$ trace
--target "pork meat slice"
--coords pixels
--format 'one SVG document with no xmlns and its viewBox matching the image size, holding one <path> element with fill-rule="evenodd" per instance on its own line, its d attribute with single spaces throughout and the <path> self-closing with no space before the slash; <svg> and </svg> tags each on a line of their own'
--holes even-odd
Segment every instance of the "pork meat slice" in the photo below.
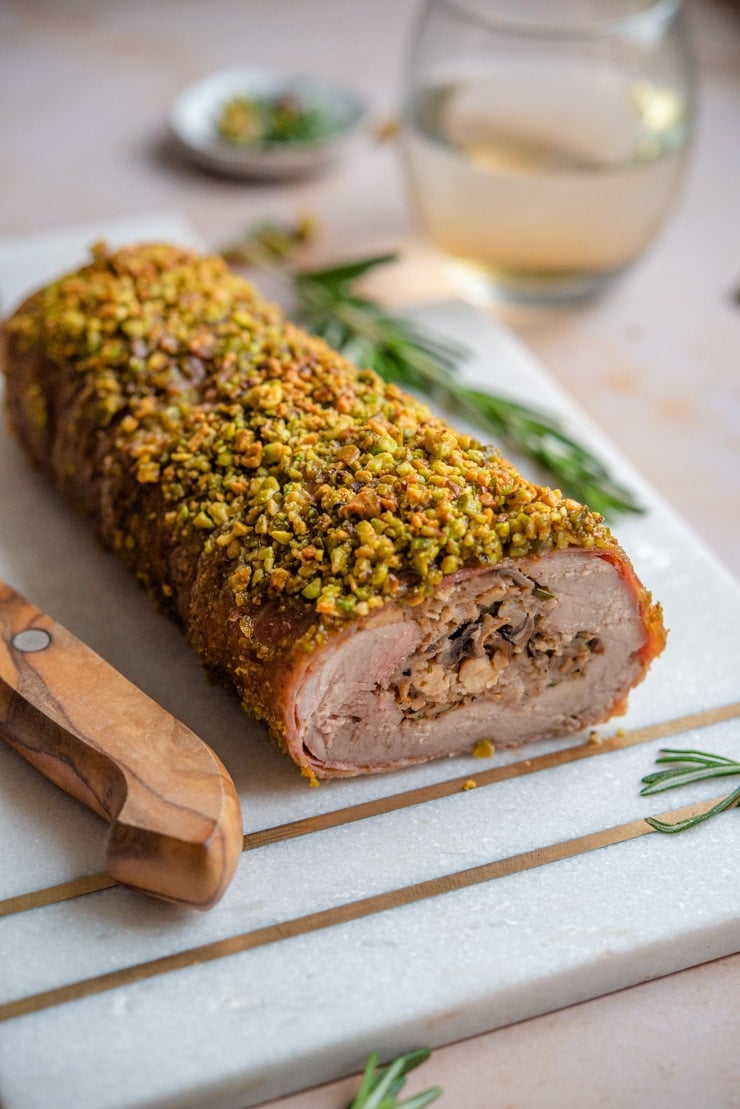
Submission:
<svg viewBox="0 0 740 1109">
<path fill-rule="evenodd" d="M 662 645 L 663 631 L 626 557 L 621 552 L 567 549 L 449 576 L 431 598 L 418 606 L 390 606 L 340 632 L 294 667 L 283 687 L 284 732 L 291 757 L 321 778 L 395 769 L 440 756 L 468 751 L 483 738 L 498 746 L 510 746 L 576 731 L 623 711 L 628 691 L 643 677 L 649 663 Z"/>
</svg>

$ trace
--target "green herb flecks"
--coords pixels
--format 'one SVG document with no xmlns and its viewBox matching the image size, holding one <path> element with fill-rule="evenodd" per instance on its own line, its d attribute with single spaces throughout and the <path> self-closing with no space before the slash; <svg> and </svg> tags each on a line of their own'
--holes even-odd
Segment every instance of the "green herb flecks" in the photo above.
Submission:
<svg viewBox="0 0 740 1109">
<path fill-rule="evenodd" d="M 395 261 L 396 254 L 374 256 L 343 265 L 312 271 L 299 271 L 290 264 L 294 250 L 309 238 L 313 229 L 307 220 L 291 228 L 267 222 L 254 227 L 241 242 L 222 252 L 228 261 L 278 273 L 290 280 L 295 301 L 293 317 L 359 366 L 372 368 L 383 378 L 432 396 L 478 424 L 481 428 L 543 466 L 561 486 L 565 493 L 607 517 L 616 512 L 643 512 L 631 492 L 614 481 L 601 461 L 567 434 L 549 414 L 463 383 L 456 371 L 469 352 L 459 344 L 437 336 L 404 317 L 388 312 L 381 304 L 359 293 L 354 284 L 372 269 Z"/>
<path fill-rule="evenodd" d="M 236 145 L 263 146 L 312 142 L 326 137 L 333 130 L 331 118 L 318 107 L 305 103 L 296 95 L 286 93 L 278 96 L 239 96 L 231 98 L 223 106 L 217 119 L 217 131 L 221 138 Z"/>
<path fill-rule="evenodd" d="M 426 1049 L 417 1049 L 402 1055 L 383 1069 L 378 1069 L 378 1057 L 375 1052 L 369 1056 L 358 1092 L 346 1109 L 422 1109 L 441 1096 L 442 1090 L 435 1086 L 404 1101 L 399 1101 L 398 1096 L 405 1084 L 406 1075 L 413 1069 L 427 1060 L 431 1052 Z"/>
<path fill-rule="evenodd" d="M 642 779 L 643 787 L 640 792 L 641 797 L 651 795 L 694 782 L 740 774 L 740 762 L 723 756 L 696 750 L 685 750 L 670 748 L 662 748 L 656 762 L 676 764 L 669 769 L 650 773 Z M 672 823 L 665 822 L 653 817 L 647 818 L 647 823 L 657 831 L 665 833 L 676 833 L 690 829 L 724 811 L 740 805 L 740 787 L 704 813 Z"/>
</svg>

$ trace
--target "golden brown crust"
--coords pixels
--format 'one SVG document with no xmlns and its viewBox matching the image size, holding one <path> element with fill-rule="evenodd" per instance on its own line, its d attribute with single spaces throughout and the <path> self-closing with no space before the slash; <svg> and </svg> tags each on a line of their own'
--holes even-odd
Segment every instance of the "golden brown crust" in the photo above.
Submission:
<svg viewBox="0 0 740 1109">
<path fill-rule="evenodd" d="M 119 555 L 160 603 L 181 619 L 205 664 L 232 683 L 246 708 L 267 722 L 278 737 L 286 731 L 286 710 L 281 698 L 298 655 L 385 604 L 419 602 L 458 569 L 574 546 L 617 552 L 615 541 L 598 515 L 553 491 L 530 484 L 495 452 L 453 431 L 421 405 L 369 371 L 359 371 L 325 345 L 294 327 L 218 260 L 155 244 L 109 254 L 98 248 L 91 265 L 30 297 L 5 325 L 7 401 L 13 423 L 30 454 L 75 505 L 94 519 L 102 541 Z"/>
</svg>

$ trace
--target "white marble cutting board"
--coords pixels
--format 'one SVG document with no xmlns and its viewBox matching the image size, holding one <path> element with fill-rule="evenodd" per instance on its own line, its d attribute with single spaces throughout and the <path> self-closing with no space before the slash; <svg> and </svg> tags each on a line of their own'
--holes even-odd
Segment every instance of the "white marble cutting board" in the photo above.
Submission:
<svg viewBox="0 0 740 1109">
<path fill-rule="evenodd" d="M 644 835 L 547 862 L 547 848 L 667 810 L 729 791 L 716 782 L 651 799 L 638 797 L 639 778 L 652 768 L 660 739 L 566 763 L 424 802 L 248 850 L 223 901 L 207 915 L 190 913 L 117 887 L 0 918 L 0 1007 L 30 997 L 29 1012 L 0 1022 L 0 1104 L 6 1109 L 129 1109 L 133 1106 L 239 1108 L 358 1069 L 372 1048 L 386 1056 L 419 1044 L 434 1046 L 740 950 L 740 816 L 732 811 L 683 836 Z M 249 833 L 464 777 L 482 778 L 490 769 L 569 748 L 586 737 L 555 741 L 485 761 L 461 757 L 374 779 L 333 783 L 312 790 L 222 691 L 210 685 L 179 631 L 158 614 L 120 566 L 91 540 L 87 525 L 69 514 L 4 429 L 0 434 L 0 576 L 54 616 L 212 744 L 236 780 Z M 643 579 L 665 606 L 669 647 L 631 699 L 629 714 L 599 734 L 634 730 L 740 701 L 740 586 L 614 451 L 513 338 L 492 321 L 457 303 L 421 310 L 422 319 L 466 343 L 474 353 L 465 373 L 492 388 L 556 410 L 642 497 L 648 515 L 619 521 L 617 531 Z M 0 743 L 0 902 L 100 871 L 105 826 Z M 194 241 L 180 219 L 161 217 L 0 243 L 0 294 L 3 312 L 34 285 L 81 260 L 88 241 L 104 234 L 114 242 L 151 238 Z M 680 730 L 664 742 L 739 756 L 740 719 Z M 448 876 L 532 851 L 508 874 L 458 888 Z M 96 992 L 43 1005 L 36 995 L 89 980 Z M 181 953 L 179 968 L 142 965 Z M 382 902 L 358 903 L 391 892 L 389 909 Z M 427 881 L 431 887 L 393 895 Z"/>
</svg>

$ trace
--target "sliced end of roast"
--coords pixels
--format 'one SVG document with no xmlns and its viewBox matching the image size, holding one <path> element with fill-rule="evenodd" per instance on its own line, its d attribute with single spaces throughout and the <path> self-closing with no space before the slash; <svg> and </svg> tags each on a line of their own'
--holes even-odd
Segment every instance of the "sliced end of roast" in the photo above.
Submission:
<svg viewBox="0 0 740 1109">
<path fill-rule="evenodd" d="M 629 690 L 643 677 L 649 663 L 664 645 L 660 614 L 638 582 L 626 557 L 618 550 L 564 550 L 461 573 L 445 579 L 434 595 L 418 606 L 390 605 L 333 637 L 297 667 L 285 695 L 287 745 L 294 760 L 320 777 L 346 776 L 394 769 L 438 757 L 467 752 L 483 738 L 498 746 L 510 746 L 577 731 L 623 711 Z"/>
</svg>

